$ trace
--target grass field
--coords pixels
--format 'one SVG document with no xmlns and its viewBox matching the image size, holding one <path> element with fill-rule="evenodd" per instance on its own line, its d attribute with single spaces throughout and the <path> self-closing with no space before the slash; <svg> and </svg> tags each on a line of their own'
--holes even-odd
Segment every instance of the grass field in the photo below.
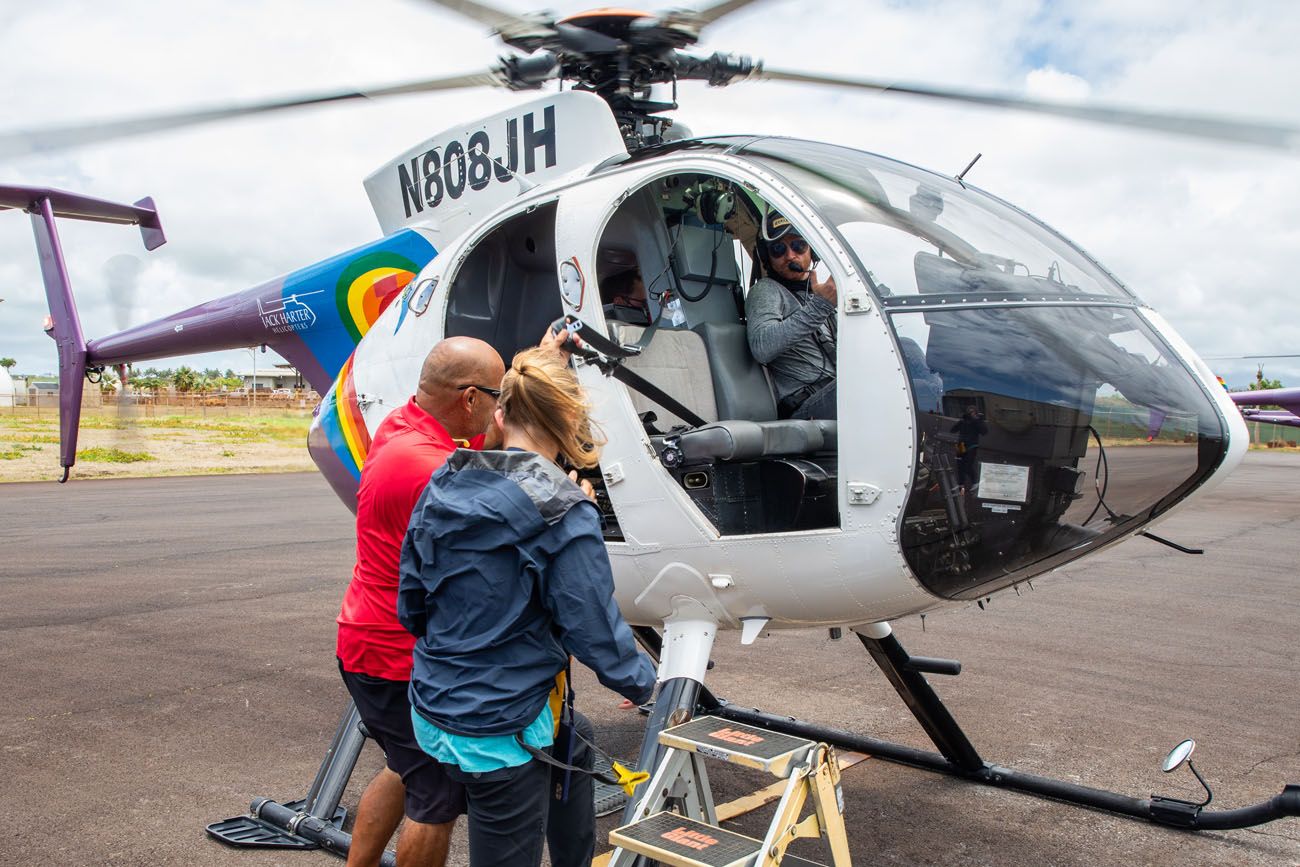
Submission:
<svg viewBox="0 0 1300 867">
<path fill-rule="evenodd" d="M 74 476 L 82 478 L 308 471 L 315 468 L 306 450 L 306 437 L 311 418 L 309 410 L 269 409 L 238 415 L 204 415 L 158 408 L 149 416 L 88 410 L 82 415 Z M 61 474 L 59 466 L 59 432 L 57 412 L 19 409 L 0 410 L 0 482 L 57 479 Z"/>
</svg>

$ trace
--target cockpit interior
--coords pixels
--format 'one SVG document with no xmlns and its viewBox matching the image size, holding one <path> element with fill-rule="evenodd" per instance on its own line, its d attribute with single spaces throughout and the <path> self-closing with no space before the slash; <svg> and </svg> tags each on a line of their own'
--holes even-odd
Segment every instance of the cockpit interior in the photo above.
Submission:
<svg viewBox="0 0 1300 867">
<path fill-rule="evenodd" d="M 603 293 L 606 317 L 616 341 L 641 347 L 641 353 L 625 362 L 627 367 L 675 399 L 694 416 L 694 423 L 648 393 L 632 391 L 632 400 L 660 460 L 721 534 L 780 533 L 838 526 L 836 483 L 837 427 L 835 420 L 781 419 L 770 378 L 750 352 L 745 324 L 745 294 L 758 273 L 753 250 L 766 204 L 742 186 L 715 175 L 688 173 L 667 175 L 631 192 L 608 222 L 598 248 L 598 280 L 620 285 L 633 268 L 643 287 L 645 310 L 622 303 L 625 297 Z"/>
</svg>

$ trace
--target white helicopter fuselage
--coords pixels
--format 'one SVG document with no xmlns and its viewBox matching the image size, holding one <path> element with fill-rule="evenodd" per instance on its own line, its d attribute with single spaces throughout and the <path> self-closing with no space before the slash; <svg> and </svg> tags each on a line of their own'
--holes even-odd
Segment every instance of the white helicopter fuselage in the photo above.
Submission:
<svg viewBox="0 0 1300 867">
<path fill-rule="evenodd" d="M 448 133 L 411 149 L 366 182 L 384 229 L 414 228 L 438 253 L 361 339 L 350 367 L 358 406 L 370 432 L 409 397 L 428 349 L 441 338 L 498 315 L 521 328 L 532 317 L 486 306 L 476 313 L 466 308 L 476 251 L 532 231 L 543 218 L 554 234 L 523 239 L 529 253 L 550 258 L 554 278 L 530 289 L 529 303 L 576 318 L 589 333 L 610 333 L 599 285 L 620 219 L 626 224 L 638 196 L 669 213 L 676 207 L 675 178 L 705 178 L 709 189 L 732 190 L 787 216 L 811 242 L 838 289 L 836 353 L 839 384 L 832 525 L 767 533 L 723 528 L 665 462 L 665 439 L 646 432 L 633 391 L 594 364 L 578 361 L 579 374 L 607 440 L 600 464 L 606 498 L 622 534 L 608 543 L 619 605 L 629 622 L 654 625 L 690 620 L 698 630 L 741 629 L 748 641 L 761 629 L 871 624 L 979 597 L 1126 538 L 1169 512 L 1168 490 L 1153 491 L 1147 513 L 1114 514 L 1109 524 L 1044 542 L 1020 542 L 1017 557 L 1000 568 L 1011 578 L 959 586 L 961 575 L 979 572 L 978 558 L 1012 557 L 990 542 L 986 554 L 954 566 L 931 528 L 952 519 L 955 497 L 937 481 L 953 461 L 937 455 L 956 415 L 935 400 L 921 408 L 918 382 L 940 377 L 938 366 L 919 375 L 903 346 L 926 343 L 918 328 L 929 329 L 929 359 L 941 356 L 943 317 L 970 322 L 1024 318 L 1010 333 L 1040 348 L 1057 342 L 1034 328 L 1093 304 L 1140 336 L 1153 374 L 1108 343 L 1101 355 L 1071 354 L 1071 364 L 1097 367 L 1080 378 L 1088 414 L 1103 381 L 1138 397 L 1126 405 L 1149 406 L 1153 430 L 1179 417 L 1204 437 L 1215 415 L 1220 451 L 1201 459 L 1194 481 L 1169 477 L 1180 501 L 1219 480 L 1239 461 L 1247 443 L 1244 425 L 1208 369 L 1162 318 L 1133 299 L 1083 293 L 1067 297 L 1018 295 L 1019 262 L 988 272 L 1003 282 L 977 296 L 945 293 L 943 311 L 917 314 L 898 307 L 911 302 L 896 291 L 885 297 L 873 258 L 888 251 L 856 236 L 864 221 L 837 214 L 834 197 L 814 201 L 784 170 L 727 149 L 666 148 L 660 155 L 628 160 L 604 103 L 586 94 L 566 92 Z M 1045 476 L 1062 473 L 1079 482 L 1090 422 L 1052 422 L 1053 436 L 1073 436 L 1069 447 L 1007 446 L 981 480 L 990 496 L 969 501 L 978 519 L 1022 513 L 1028 523 Z M 1079 411 L 1063 383 L 1030 409 L 1013 387 L 952 389 L 941 393 L 960 402 L 982 393 L 997 438 L 1026 443 L 1047 414 Z M 494 165 L 480 159 L 478 191 L 465 182 L 453 200 L 457 171 L 427 180 L 450 164 L 447 153 L 469 148 L 478 130 L 499 130 L 496 140 L 514 142 Z M 669 264 L 679 270 L 683 232 L 714 232 L 714 249 L 746 259 L 740 243 L 684 211 L 676 214 L 677 236 L 665 235 Z M 516 148 L 525 117 L 547 118 L 553 138 L 527 167 Z M 666 304 L 645 246 L 650 224 L 630 242 L 652 298 Z M 724 309 L 705 301 L 686 304 L 685 331 Z M 905 235 L 959 249 L 927 219 Z M 1083 495 L 1053 482 L 1047 498 L 1062 513 Z M 541 330 L 496 342 L 503 355 L 537 341 Z M 1125 382 L 1129 376 L 1161 376 L 1154 389 Z M 1081 269 L 1109 275 L 1072 247 Z M 951 254 L 970 272 L 979 253 Z M 945 578 L 928 580 L 921 573 L 936 561 Z M 922 285 L 913 299 L 923 306 L 934 287 Z M 982 543 L 963 538 L 949 547 L 976 550 Z M 895 208 L 881 222 L 898 222 L 908 215 Z M 878 193 L 869 193 L 869 210 L 882 208 Z M 945 188 L 951 211 L 963 205 Z M 1032 382 L 1036 371 L 1022 368 L 1018 375 Z M 951 362 L 942 377 L 957 382 Z M 689 405 L 695 393 L 673 395 Z M 654 339 L 673 330 L 663 322 Z M 1017 463 L 1015 447 L 1031 456 Z M 720 407 L 708 422 L 727 418 Z"/>
</svg>

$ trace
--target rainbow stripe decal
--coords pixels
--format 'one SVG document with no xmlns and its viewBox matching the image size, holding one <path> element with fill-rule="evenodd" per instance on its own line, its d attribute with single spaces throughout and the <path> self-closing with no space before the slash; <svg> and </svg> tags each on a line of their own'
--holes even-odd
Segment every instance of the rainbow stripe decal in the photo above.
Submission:
<svg viewBox="0 0 1300 867">
<path fill-rule="evenodd" d="M 434 247 L 414 230 L 403 230 L 372 244 L 340 255 L 290 275 L 282 290 L 285 299 L 294 298 L 294 303 L 311 305 L 318 317 L 313 327 L 297 332 L 325 373 L 332 379 L 337 377 L 359 343 L 386 309 L 403 294 L 418 273 L 436 254 Z"/>
<path fill-rule="evenodd" d="M 337 380 L 322 402 L 322 408 L 316 424 L 326 435 L 330 447 L 349 474 L 359 481 L 363 463 L 371 445 L 371 439 L 358 404 L 353 377 L 353 360 L 351 356 L 344 365 Z"/>
<path fill-rule="evenodd" d="M 414 278 L 420 265 L 397 255 L 384 251 L 361 256 L 350 264 L 340 276 L 336 289 L 336 301 L 341 320 L 355 341 L 359 342 L 382 313 Z"/>
</svg>

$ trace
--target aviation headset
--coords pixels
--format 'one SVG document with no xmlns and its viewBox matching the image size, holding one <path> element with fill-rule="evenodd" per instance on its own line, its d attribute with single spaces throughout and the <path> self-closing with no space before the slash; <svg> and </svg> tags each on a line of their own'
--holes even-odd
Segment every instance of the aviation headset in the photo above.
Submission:
<svg viewBox="0 0 1300 867">
<path fill-rule="evenodd" d="M 683 189 L 682 200 L 687 209 L 693 211 L 705 226 L 717 227 L 736 213 L 736 194 L 732 185 L 716 179 L 703 179 Z M 703 290 L 694 295 L 687 293 L 676 275 L 676 266 L 672 265 L 677 294 L 686 301 L 695 302 L 702 300 L 712 289 L 717 269 L 718 247 L 725 236 L 721 228 L 714 228 L 717 239 L 711 252 L 711 264 L 709 277 Z M 670 253 L 670 262 L 674 257 Z"/>
<path fill-rule="evenodd" d="M 693 209 L 701 221 L 706 225 L 716 225 L 724 222 L 735 213 L 736 197 L 730 186 L 715 180 L 703 180 L 686 188 L 683 192 L 683 202 L 687 208 Z"/>
</svg>

